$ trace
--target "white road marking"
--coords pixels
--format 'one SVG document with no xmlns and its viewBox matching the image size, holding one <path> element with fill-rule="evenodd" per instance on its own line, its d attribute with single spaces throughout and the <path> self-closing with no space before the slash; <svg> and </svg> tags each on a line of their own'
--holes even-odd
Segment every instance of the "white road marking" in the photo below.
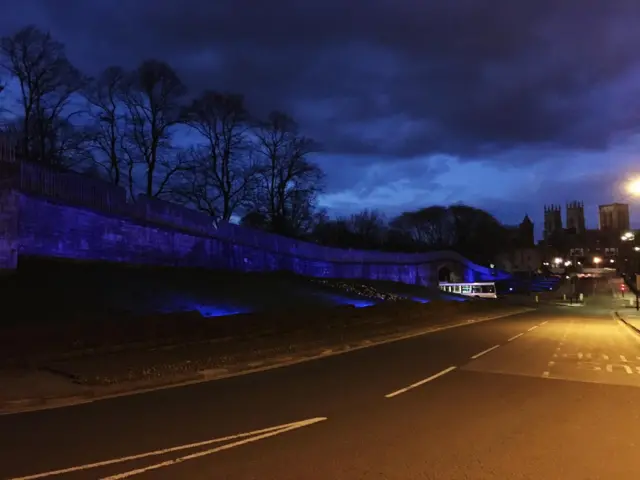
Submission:
<svg viewBox="0 0 640 480">
<path fill-rule="evenodd" d="M 602 354 L 603 359 L 605 360 L 609 360 L 609 356 L 605 354 Z"/>
<path fill-rule="evenodd" d="M 471 359 L 476 359 L 500 347 L 499 343 L 498 345 L 494 345 L 494 346 L 487 349 L 472 356 Z"/>
<path fill-rule="evenodd" d="M 620 358 L 622 362 L 628 362 L 627 358 L 625 357 L 627 356 L 621 355 L 620 354 Z"/>
<path fill-rule="evenodd" d="M 327 420 L 325 416 L 300 421 L 248 432 L 203 441 L 124 457 L 83 465 L 21 477 L 15 477 L 8 480 L 30 480 L 54 476 L 87 470 L 146 458 L 184 450 L 191 449 L 231 440 L 239 440 L 232 443 L 219 446 L 212 449 L 135 470 L 104 478 L 103 480 L 113 480 L 125 478 L 152 470 L 213 453 L 256 441 Z"/>
<path fill-rule="evenodd" d="M 628 374 L 632 374 L 633 372 L 630 366 L 626 365 L 614 365 L 623 368 L 626 372 Z M 615 366 L 611 364 L 607 364 L 606 367 L 606 371 L 612 373 L 613 373 L 614 367 Z"/>
<path fill-rule="evenodd" d="M 532 331 L 536 329 L 537 327 L 538 329 L 538 325 L 536 325 L 532 326 L 532 327 L 528 329 L 528 331 Z"/>
<path fill-rule="evenodd" d="M 456 369 L 456 366 L 451 366 L 427 378 L 413 384 L 409 385 L 409 386 L 386 395 L 384 396 L 387 398 L 391 398 L 415 388 L 433 380 L 450 372 Z"/>
<path fill-rule="evenodd" d="M 545 377 L 549 377 L 550 373 L 549 371 L 544 371 L 546 372 L 543 372 L 542 376 Z"/>
<path fill-rule="evenodd" d="M 542 322 L 541 321 L 540 326 L 544 325 L 548 323 L 548 320 L 546 320 Z"/>
<path fill-rule="evenodd" d="M 524 333 L 520 333 L 508 339 L 508 341 L 512 341 L 518 338 L 523 335 L 524 335 Z"/>
<path fill-rule="evenodd" d="M 549 367 L 553 366 L 555 363 L 554 361 L 549 361 L 548 364 Z"/>
<path fill-rule="evenodd" d="M 594 362 L 578 362 L 576 366 L 579 369 L 585 369 L 591 371 L 602 371 L 601 367 L 598 363 Z"/>
</svg>

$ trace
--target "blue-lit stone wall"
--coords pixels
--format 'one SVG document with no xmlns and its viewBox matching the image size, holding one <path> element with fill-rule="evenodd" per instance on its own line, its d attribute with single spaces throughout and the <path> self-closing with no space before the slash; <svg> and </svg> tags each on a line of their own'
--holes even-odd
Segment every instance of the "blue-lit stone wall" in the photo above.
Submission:
<svg viewBox="0 0 640 480">
<path fill-rule="evenodd" d="M 12 250 L 19 255 L 171 266 L 199 267 L 257 272 L 283 270 L 314 277 L 389 280 L 410 284 L 436 285 L 439 268 L 446 265 L 462 279 L 469 281 L 488 280 L 494 278 L 487 268 L 475 265 L 454 252 L 436 252 L 424 254 L 404 254 L 334 249 L 232 225 L 214 228 L 203 215 L 166 203 L 142 198 L 128 210 L 119 209 L 118 214 L 74 206 L 12 190 L 2 192 L 0 223 L 0 262 L 5 261 L 0 268 L 13 268 L 9 255 Z"/>
<path fill-rule="evenodd" d="M 14 190 L 4 190 L 0 188 L 0 270 L 11 270 L 16 269 L 19 244 L 18 222 L 19 196 Z"/>
</svg>

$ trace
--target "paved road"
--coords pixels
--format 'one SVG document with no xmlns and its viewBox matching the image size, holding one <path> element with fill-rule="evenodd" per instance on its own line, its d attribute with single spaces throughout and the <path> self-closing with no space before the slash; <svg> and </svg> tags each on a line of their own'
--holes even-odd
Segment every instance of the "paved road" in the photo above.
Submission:
<svg viewBox="0 0 640 480">
<path fill-rule="evenodd" d="M 556 308 L 473 325 L 271 371 L 209 383 L 108 400 L 73 407 L 0 417 L 0 478 L 91 479 L 309 479 L 563 479 L 638 479 L 640 468 L 640 342 L 609 315 L 605 304 L 592 308 Z M 66 473 L 49 473 L 62 469 L 71 469 Z"/>
</svg>

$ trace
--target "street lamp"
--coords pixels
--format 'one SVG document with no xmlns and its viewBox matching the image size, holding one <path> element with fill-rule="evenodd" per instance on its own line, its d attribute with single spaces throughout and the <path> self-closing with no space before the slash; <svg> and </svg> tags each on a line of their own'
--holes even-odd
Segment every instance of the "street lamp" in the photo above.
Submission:
<svg viewBox="0 0 640 480">
<path fill-rule="evenodd" d="M 602 264 L 602 258 L 600 257 L 594 257 L 593 260 L 593 262 L 596 266 L 600 264 L 601 262 Z"/>
<path fill-rule="evenodd" d="M 636 178 L 630 180 L 626 185 L 626 190 L 629 195 L 636 197 L 640 197 L 640 177 L 636 177 Z"/>
</svg>

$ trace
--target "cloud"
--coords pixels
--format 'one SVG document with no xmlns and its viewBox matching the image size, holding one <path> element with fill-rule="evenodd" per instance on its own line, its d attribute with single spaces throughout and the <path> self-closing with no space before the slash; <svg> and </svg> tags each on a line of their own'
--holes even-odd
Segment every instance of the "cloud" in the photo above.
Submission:
<svg viewBox="0 0 640 480">
<path fill-rule="evenodd" d="M 194 93 L 207 87 L 244 93 L 252 110 L 260 116 L 272 109 L 283 109 L 297 118 L 304 132 L 315 138 L 325 150 L 315 158 L 327 173 L 327 188 L 321 202 L 338 213 L 349 213 L 365 207 L 382 209 L 391 214 L 433 203 L 467 202 L 490 210 L 507 222 L 517 222 L 527 211 L 540 226 L 542 204 L 577 199 L 587 202 L 589 211 L 619 194 L 612 186 L 633 169 L 636 127 L 640 114 L 640 3 L 636 0 L 460 0 L 453 2 L 438 0 L 324 0 L 320 2 L 237 0 L 126 1 L 26 0 L 0 17 L 0 34 L 6 34 L 29 22 L 41 25 L 67 44 L 71 59 L 91 74 L 112 63 L 130 67 L 149 57 L 165 59 L 175 66 Z"/>
<path fill-rule="evenodd" d="M 269 2 L 253 0 L 122 2 L 63 0 L 56 2 L 25 0 L 25 12 L 40 12 L 41 22 L 67 43 L 74 58 L 90 70 L 109 63 L 133 64 L 148 56 L 165 58 L 177 66 L 193 88 L 216 87 L 245 91 L 257 112 L 277 108 L 290 109 L 330 153 L 402 156 L 407 158 L 439 153 L 457 155 L 464 159 L 523 146 L 605 149 L 619 130 L 629 126 L 629 118 L 601 107 L 605 98 L 608 105 L 621 102 L 611 84 L 630 84 L 640 56 L 636 47 L 640 40 L 640 5 L 636 0 L 594 1 L 586 8 L 583 0 L 498 0 L 445 2 L 404 0 L 296 2 L 292 0 Z M 15 15 L 3 24 L 5 30 L 19 19 Z"/>
</svg>

